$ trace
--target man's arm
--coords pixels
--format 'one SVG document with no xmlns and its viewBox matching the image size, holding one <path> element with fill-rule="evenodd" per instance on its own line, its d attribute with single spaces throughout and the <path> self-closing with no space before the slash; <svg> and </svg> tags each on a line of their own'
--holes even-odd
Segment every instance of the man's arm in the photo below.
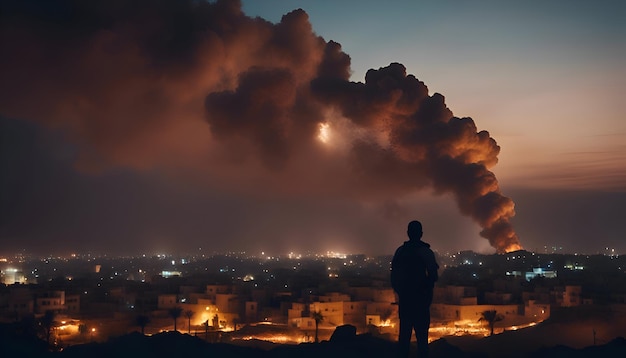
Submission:
<svg viewBox="0 0 626 358">
<path fill-rule="evenodd" d="M 429 260 L 427 264 L 427 268 L 428 276 L 429 280 L 431 281 L 433 285 L 438 279 L 438 270 L 439 266 L 436 261 L 433 250 L 429 250 Z"/>
<path fill-rule="evenodd" d="M 400 249 L 401 248 L 397 249 L 392 260 L 391 265 L 391 273 L 390 275 L 391 285 L 395 292 L 399 292 L 400 288 L 400 276 L 402 273 L 400 272 L 399 263 L 399 255 Z"/>
</svg>

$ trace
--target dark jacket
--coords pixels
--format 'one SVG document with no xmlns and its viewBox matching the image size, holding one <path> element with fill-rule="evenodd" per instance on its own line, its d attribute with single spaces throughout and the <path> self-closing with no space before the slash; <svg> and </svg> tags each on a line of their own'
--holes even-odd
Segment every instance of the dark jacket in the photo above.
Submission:
<svg viewBox="0 0 626 358">
<path fill-rule="evenodd" d="M 438 265 L 429 244 L 419 240 L 409 240 L 397 249 L 392 260 L 391 282 L 393 290 L 400 296 L 410 295 L 409 296 L 419 295 L 426 292 L 432 292 L 435 283 L 438 279 Z"/>
</svg>

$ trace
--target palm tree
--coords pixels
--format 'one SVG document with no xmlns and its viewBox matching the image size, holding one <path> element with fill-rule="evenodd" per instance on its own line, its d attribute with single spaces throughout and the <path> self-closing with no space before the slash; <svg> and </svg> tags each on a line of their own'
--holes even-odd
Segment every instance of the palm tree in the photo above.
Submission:
<svg viewBox="0 0 626 358">
<path fill-rule="evenodd" d="M 78 327 L 78 331 L 81 336 L 84 341 L 85 339 L 85 337 L 89 331 L 87 324 L 84 323 L 80 323 Z"/>
<path fill-rule="evenodd" d="M 188 334 L 190 334 L 191 325 L 190 322 L 191 319 L 194 314 L 194 312 L 190 310 L 188 310 L 184 312 L 185 317 L 188 319 Z"/>
<path fill-rule="evenodd" d="M 496 310 L 486 310 L 481 313 L 481 317 L 478 322 L 483 321 L 487 322 L 490 328 L 490 336 L 494 334 L 494 327 L 496 322 L 501 321 L 505 318 L 503 316 L 502 314 L 498 314 Z"/>
<path fill-rule="evenodd" d="M 324 318 L 320 310 L 311 313 L 311 317 L 314 319 L 315 323 L 315 343 L 319 343 L 318 334 L 319 323 L 323 321 Z"/>
<path fill-rule="evenodd" d="M 171 308 L 168 311 L 169 315 L 174 319 L 174 331 L 177 331 L 177 317 L 178 319 L 181 315 L 183 311 L 182 307 L 176 306 Z"/>
<path fill-rule="evenodd" d="M 141 334 L 144 335 L 145 329 L 145 328 L 150 321 L 150 317 L 144 314 L 140 314 L 136 316 L 136 325 L 140 327 L 141 329 Z"/>
<path fill-rule="evenodd" d="M 51 310 L 47 310 L 41 318 L 39 323 L 44 330 L 45 337 L 48 344 L 50 344 L 50 340 L 52 329 L 54 328 L 55 322 L 55 318 L 56 314 Z"/>
</svg>

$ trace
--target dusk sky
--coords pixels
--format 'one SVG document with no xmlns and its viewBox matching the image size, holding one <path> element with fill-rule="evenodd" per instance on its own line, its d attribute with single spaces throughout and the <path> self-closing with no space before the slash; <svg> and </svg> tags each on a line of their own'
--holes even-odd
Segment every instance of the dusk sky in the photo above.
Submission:
<svg viewBox="0 0 626 358">
<path fill-rule="evenodd" d="M 626 4 L 622 1 L 394 1 L 208 1 L 2 1 L 0 11 L 0 228 L 0 255 L 23 250 L 37 254 L 80 252 L 127 254 L 244 251 L 252 253 L 324 252 L 330 250 L 352 253 L 389 254 L 406 239 L 406 224 L 414 218 L 423 222 L 426 240 L 439 252 L 466 250 L 500 252 L 520 247 L 542 253 L 545 247 L 563 247 L 565 252 L 597 253 L 609 248 L 626 254 Z"/>
</svg>

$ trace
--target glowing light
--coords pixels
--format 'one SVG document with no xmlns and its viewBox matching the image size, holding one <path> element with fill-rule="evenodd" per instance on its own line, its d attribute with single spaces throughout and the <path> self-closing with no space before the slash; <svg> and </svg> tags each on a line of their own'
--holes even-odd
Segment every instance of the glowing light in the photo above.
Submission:
<svg viewBox="0 0 626 358">
<path fill-rule="evenodd" d="M 395 324 L 389 319 L 386 320 L 380 323 L 379 327 L 395 327 Z"/>
<path fill-rule="evenodd" d="M 327 251 L 326 256 L 326 257 L 331 258 L 345 259 L 347 258 L 347 254 L 338 252 L 331 251 Z"/>
<path fill-rule="evenodd" d="M 182 273 L 179 271 L 167 271 L 165 270 L 161 272 L 161 276 L 165 278 L 173 277 L 178 276 L 182 276 Z"/>
<path fill-rule="evenodd" d="M 328 143 L 330 139 L 330 127 L 328 123 L 320 123 L 319 126 L 319 132 L 317 137 L 320 141 L 324 143 Z"/>
<path fill-rule="evenodd" d="M 510 244 L 505 250 L 506 253 L 514 252 L 515 251 L 521 250 L 523 249 L 521 245 L 517 244 Z"/>
</svg>

